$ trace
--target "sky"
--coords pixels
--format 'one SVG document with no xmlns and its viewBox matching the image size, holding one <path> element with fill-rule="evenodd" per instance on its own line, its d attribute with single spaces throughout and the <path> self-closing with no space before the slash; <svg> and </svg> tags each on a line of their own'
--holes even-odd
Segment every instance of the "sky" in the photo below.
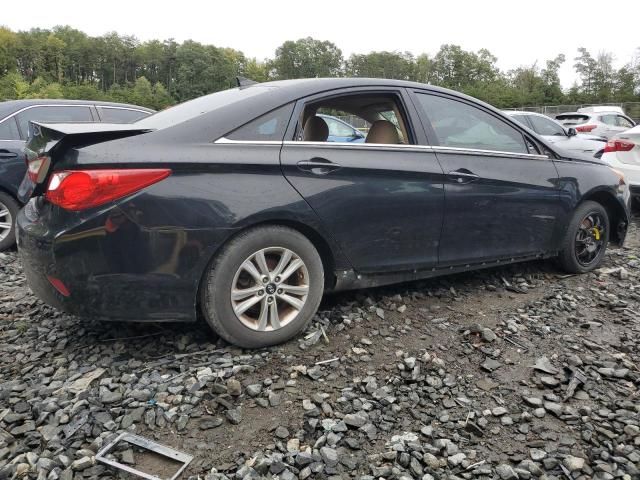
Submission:
<svg viewBox="0 0 640 480">
<path fill-rule="evenodd" d="M 4 0 L 0 10 L 0 24 L 15 30 L 69 25 L 95 37 L 111 31 L 134 36 L 141 40 L 174 38 L 178 42 L 190 39 L 204 43 L 241 50 L 248 56 L 260 59 L 273 57 L 276 48 L 284 42 L 309 36 L 335 43 L 347 58 L 351 53 L 367 53 L 375 50 L 408 51 L 416 55 L 423 53 L 434 55 L 443 43 L 457 44 L 468 50 L 488 49 L 498 60 L 498 66 L 503 70 L 532 65 L 544 66 L 546 60 L 564 52 L 567 60 L 560 73 L 563 87 L 568 88 L 577 80 L 572 67 L 579 47 L 586 47 L 594 56 L 600 51 L 613 52 L 615 68 L 628 63 L 640 48 L 638 29 L 640 17 L 640 0 L 620 0 L 613 2 L 586 0 L 536 0 L 528 2 L 517 0 L 381 1 L 319 0 L 246 0 L 224 1 L 110 0 L 103 2 L 60 0 L 30 0 L 24 3 L 12 0 Z"/>
</svg>

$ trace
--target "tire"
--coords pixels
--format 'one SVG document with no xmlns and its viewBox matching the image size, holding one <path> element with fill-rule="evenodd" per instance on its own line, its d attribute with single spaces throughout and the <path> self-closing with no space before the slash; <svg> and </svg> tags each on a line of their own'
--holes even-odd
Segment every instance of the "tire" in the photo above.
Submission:
<svg viewBox="0 0 640 480">
<path fill-rule="evenodd" d="M 558 259 L 562 268 L 570 273 L 585 273 L 593 270 L 602 264 L 609 238 L 610 227 L 609 218 L 605 208 L 601 204 L 591 201 L 584 201 L 574 212 L 565 234 Z M 578 245 L 578 235 L 583 236 L 588 230 L 591 240 L 585 240 L 601 246 L 595 251 L 588 255 L 585 244 Z M 595 234 L 592 224 L 599 216 L 600 222 L 599 234 Z M 591 254 L 594 258 L 585 263 Z M 582 253 L 588 258 L 581 258 Z M 597 235 L 599 239 L 595 240 Z"/>
<path fill-rule="evenodd" d="M 278 344 L 293 338 L 308 326 L 320 303 L 324 289 L 324 272 L 321 258 L 312 243 L 303 235 L 295 230 L 282 226 L 261 226 L 242 232 L 232 239 L 213 260 L 204 277 L 201 292 L 201 306 L 205 319 L 216 333 L 230 343 L 246 348 L 259 348 Z M 256 302 L 248 310 L 243 311 L 245 301 Z M 288 271 L 299 264 L 298 259 L 303 264 L 287 276 Z M 287 277 L 282 279 L 276 275 L 279 268 Z M 265 267 L 268 271 L 269 281 L 265 283 Z M 256 291 L 247 297 L 245 290 Z M 232 290 L 238 298 L 232 299 Z"/>
<path fill-rule="evenodd" d="M 16 218 L 20 207 L 18 203 L 13 198 L 4 192 L 0 192 L 0 224 L 9 223 L 10 225 L 8 230 L 2 226 L 0 226 L 0 251 L 3 251 L 14 246 L 16 242 L 15 235 Z"/>
</svg>

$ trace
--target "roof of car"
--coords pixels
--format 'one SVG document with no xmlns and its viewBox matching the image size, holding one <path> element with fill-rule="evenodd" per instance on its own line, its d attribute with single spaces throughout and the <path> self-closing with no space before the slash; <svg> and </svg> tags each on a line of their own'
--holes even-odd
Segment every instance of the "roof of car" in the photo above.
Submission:
<svg viewBox="0 0 640 480">
<path fill-rule="evenodd" d="M 299 91 L 303 96 L 315 92 L 320 92 L 324 89 L 329 90 L 339 88 L 371 86 L 392 86 L 436 90 L 444 92 L 451 92 L 462 95 L 450 90 L 421 83 L 402 80 L 359 77 L 340 77 L 336 78 L 310 78 L 273 81 L 253 84 L 242 88 L 250 88 L 262 86 L 285 88 L 294 91 Z"/>
<path fill-rule="evenodd" d="M 155 111 L 145 107 L 129 104 L 92 100 L 49 99 L 22 99 L 20 100 L 8 100 L 0 102 L 0 119 L 26 107 L 37 105 L 91 105 L 130 108 L 145 111 L 151 113 Z"/>
</svg>

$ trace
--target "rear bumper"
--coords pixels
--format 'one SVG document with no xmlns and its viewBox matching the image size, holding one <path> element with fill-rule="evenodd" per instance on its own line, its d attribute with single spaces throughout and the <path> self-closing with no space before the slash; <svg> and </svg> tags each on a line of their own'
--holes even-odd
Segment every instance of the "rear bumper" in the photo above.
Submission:
<svg viewBox="0 0 640 480">
<path fill-rule="evenodd" d="M 618 170 L 624 174 L 626 183 L 629 185 L 631 195 L 636 197 L 640 195 L 640 165 L 636 164 L 624 163 L 620 161 L 615 153 L 608 153 L 603 155 L 602 160 L 606 162 L 610 166 Z"/>
<path fill-rule="evenodd" d="M 83 218 L 75 214 L 64 214 L 68 217 L 61 223 L 50 205 L 37 207 L 35 198 L 29 202 L 19 214 L 17 219 L 18 247 L 27 281 L 36 295 L 46 303 L 60 310 L 83 317 L 102 320 L 133 321 L 192 321 L 196 319 L 197 289 L 201 278 L 215 247 L 203 248 L 203 245 L 212 245 L 204 237 L 211 239 L 210 232 L 166 230 L 158 231 L 150 227 L 130 221 L 125 208 L 118 207 Z M 61 294 L 51 283 L 48 277 L 53 277 L 61 282 L 69 292 L 68 296 Z M 138 214 L 143 201 L 136 204 Z M 115 218 L 120 222 L 114 231 Z"/>
</svg>

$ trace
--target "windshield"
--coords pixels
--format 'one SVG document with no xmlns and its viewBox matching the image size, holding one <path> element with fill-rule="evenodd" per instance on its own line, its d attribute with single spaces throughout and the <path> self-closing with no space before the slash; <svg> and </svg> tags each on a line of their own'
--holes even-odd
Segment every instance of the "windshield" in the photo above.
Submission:
<svg viewBox="0 0 640 480">
<path fill-rule="evenodd" d="M 267 92 L 278 87 L 251 86 L 250 88 L 236 88 L 220 91 L 185 102 L 164 110 L 142 119 L 134 123 L 136 127 L 147 129 L 163 129 L 189 120 L 217 109 L 248 98 Z"/>
</svg>

